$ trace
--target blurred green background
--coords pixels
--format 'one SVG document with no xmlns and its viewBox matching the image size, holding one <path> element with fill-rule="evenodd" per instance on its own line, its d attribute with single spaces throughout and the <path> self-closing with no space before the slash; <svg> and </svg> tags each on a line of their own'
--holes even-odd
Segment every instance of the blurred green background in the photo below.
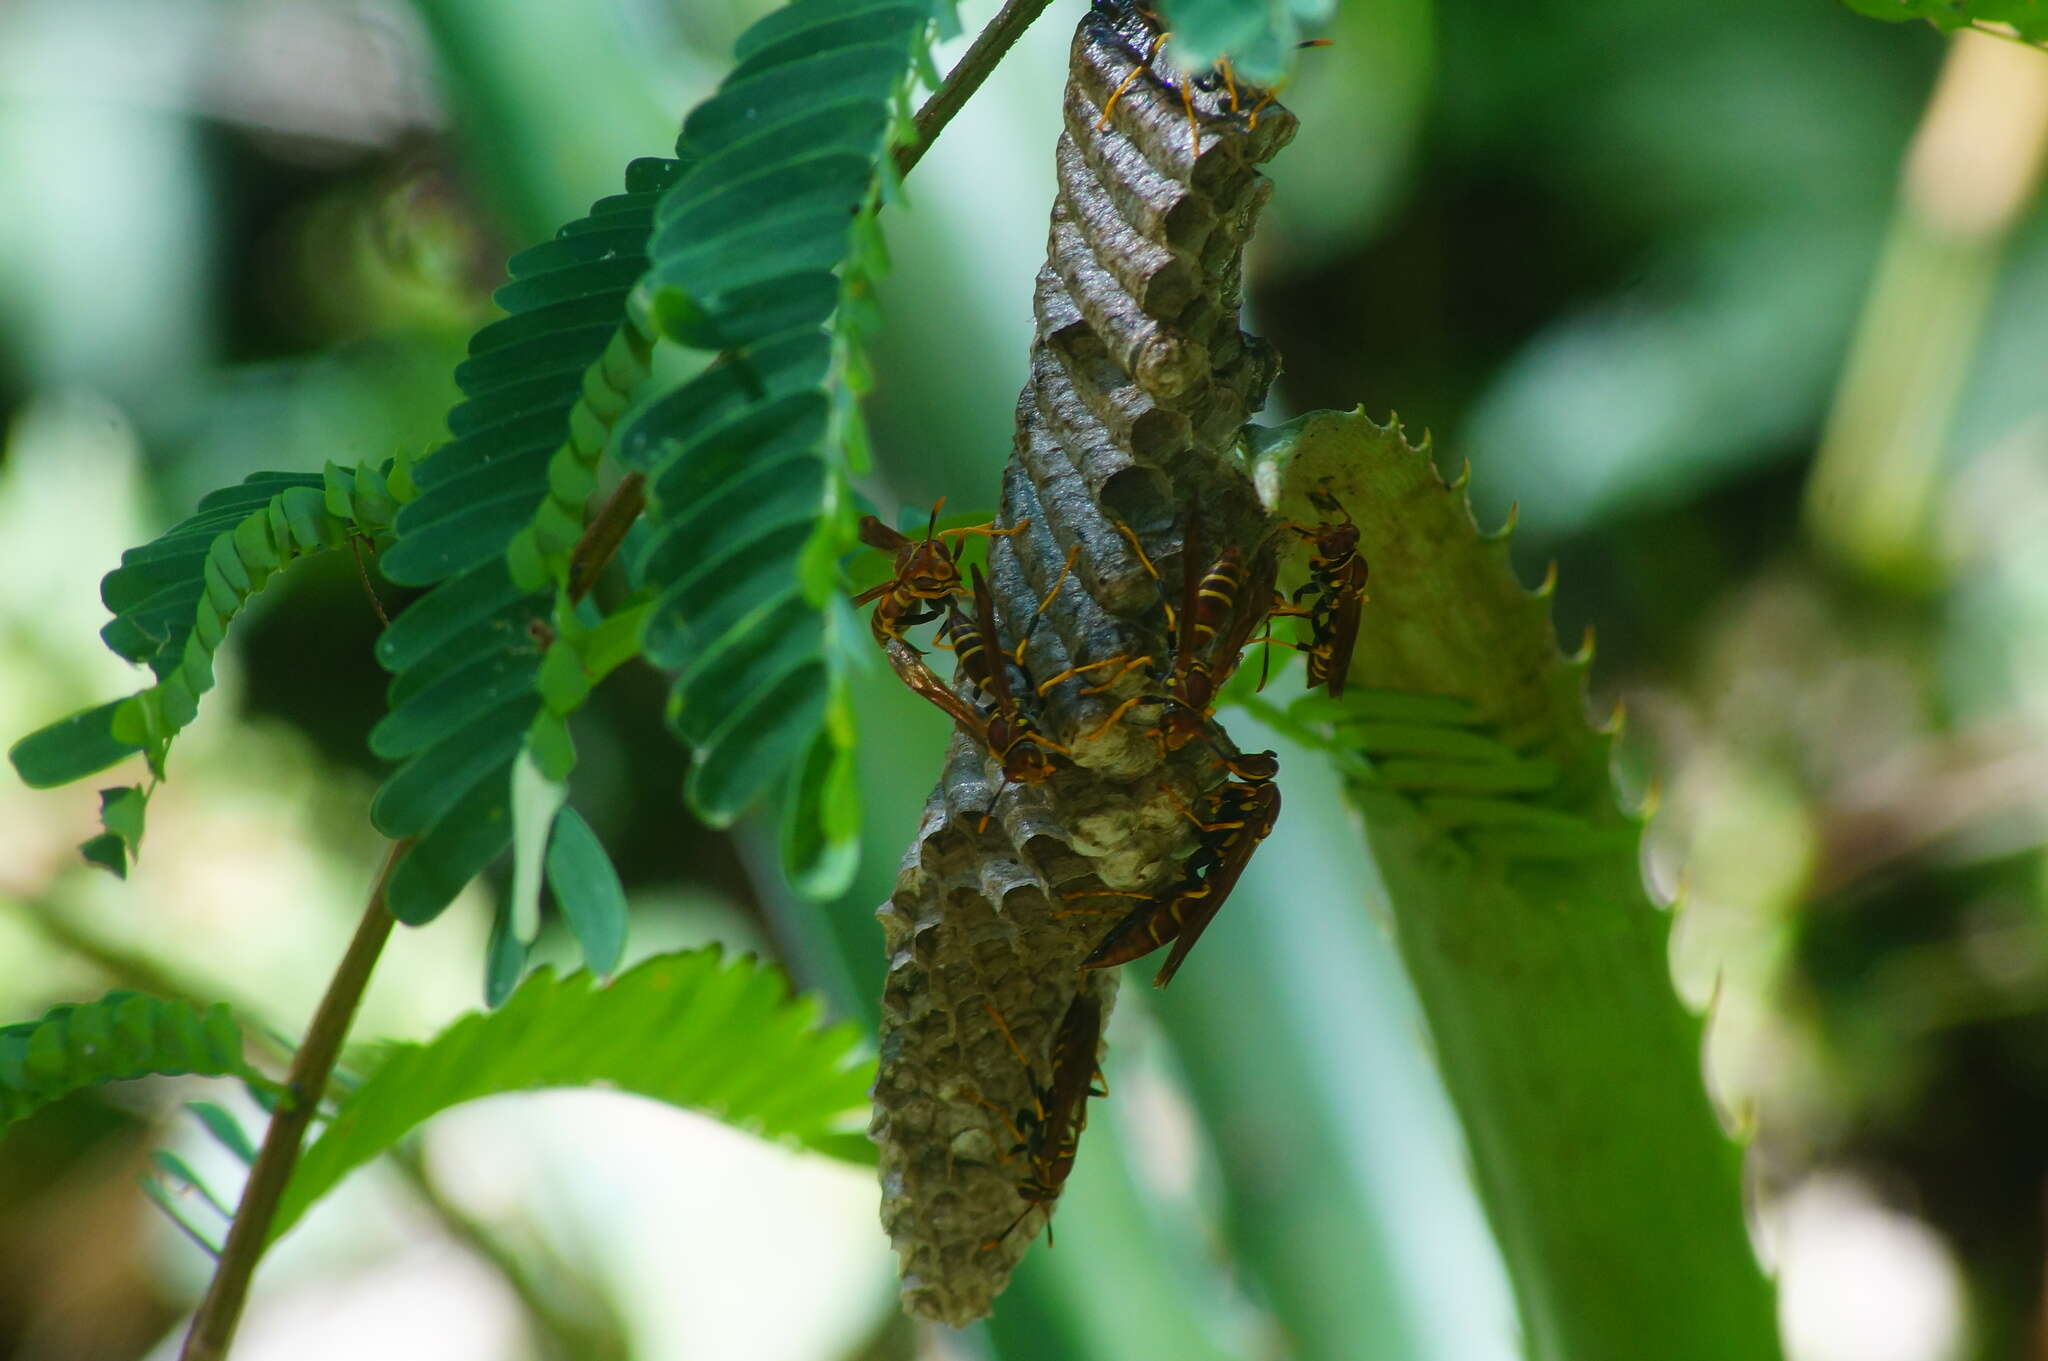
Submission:
<svg viewBox="0 0 2048 1361">
<path fill-rule="evenodd" d="M 2048 53 L 1867 21 L 1830 2 L 1347 0 L 1285 97 L 1303 120 L 1251 259 L 1248 322 L 1286 357 L 1268 419 L 1356 403 L 1432 431 L 1491 519 L 1518 501 L 1527 576 L 1561 564 L 1560 631 L 1599 630 L 1598 696 L 1632 715 L 1625 784 L 1657 792 L 1646 873 L 1682 906 L 1672 951 L 1675 985 L 1715 1016 L 1704 1069 L 1731 1128 L 1749 1137 L 1753 1220 L 1796 1361 L 1925 1361 L 2048 1356 L 2048 533 L 2048 226 L 2035 200 L 2048 111 Z M 1133 986 L 1111 1032 L 1110 1086 L 1062 1208 L 1057 1250 L 1035 1251 L 992 1326 L 941 1337 L 900 1320 L 868 1179 L 618 1095 L 575 1093 L 482 1102 L 431 1126 L 416 1163 L 358 1176 L 266 1264 L 238 1357 L 1243 1358 L 1504 1361 L 1518 1354 L 1512 1306 L 1412 1004 L 1380 925 L 1377 879 L 1330 774 L 1279 741 L 1288 809 L 1196 966 L 1167 997 Z M 127 690 L 127 668 L 99 647 L 98 576 L 212 489 L 260 468 L 312 469 L 431 446 L 505 257 L 613 190 L 628 158 L 663 152 L 762 4 L 727 0 L 15 0 L 0 11 L 0 735 Z M 125 886 L 77 864 L 92 790 L 31 794 L 0 773 L 0 1021 L 126 984 L 232 1000 L 289 1034 L 302 1027 L 375 867 L 366 730 L 382 708 L 374 619 L 350 561 L 312 562 L 255 601 L 209 711 L 179 746 L 138 871 Z M 883 504 L 993 505 L 1025 363 L 1073 0 L 1061 0 L 920 165 L 897 214 L 874 421 Z M 713 939 L 773 954 L 844 1014 L 872 1020 L 882 964 L 873 916 L 935 773 L 944 724 L 876 668 L 861 681 L 868 855 L 842 902 L 800 903 L 778 881 L 772 819 L 717 834 L 689 823 L 654 676 L 622 672 L 580 719 L 577 797 L 627 877 L 637 954 Z M 63 1361 L 167 1355 L 207 1268 L 135 1186 L 165 1143 L 233 1185 L 175 1100 L 204 1086 L 153 1082 L 59 1104 L 0 1140 L 0 1356 Z M 492 879 L 435 926 L 401 935 L 381 966 L 357 1037 L 420 1036 L 478 1002 Z"/>
</svg>

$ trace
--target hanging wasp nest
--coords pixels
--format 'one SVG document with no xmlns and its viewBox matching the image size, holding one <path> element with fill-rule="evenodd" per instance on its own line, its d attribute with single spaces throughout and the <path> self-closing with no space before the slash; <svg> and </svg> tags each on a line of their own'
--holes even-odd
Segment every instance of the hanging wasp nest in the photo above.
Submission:
<svg viewBox="0 0 2048 1361">
<path fill-rule="evenodd" d="M 880 1150 L 883 1222 L 901 1258 L 903 1302 L 909 1313 L 959 1326 L 985 1315 L 1049 1215 L 1018 1195 L 1034 1169 L 1015 1128 L 1047 1081 L 1054 1034 L 1079 994 L 1111 1006 L 1116 976 L 1075 968 L 1116 918 L 1078 895 L 1091 888 L 1157 892 L 1193 846 L 1193 829 L 1173 800 L 1193 807 L 1222 776 L 1213 752 L 1197 743 L 1163 760 L 1144 703 L 1105 731 L 1100 727 L 1124 700 L 1155 693 L 1172 649 L 1161 601 L 1178 601 L 1184 546 L 1192 537 L 1200 568 L 1233 542 L 1252 555 L 1236 608 L 1264 614 L 1273 581 L 1269 521 L 1233 452 L 1240 427 L 1262 404 L 1278 365 L 1270 346 L 1238 329 L 1243 247 L 1272 188 L 1254 169 L 1291 139 L 1297 123 L 1287 111 L 1221 79 L 1190 80 L 1147 63 L 1157 31 L 1135 6 L 1096 6 L 1073 37 L 1047 261 L 1035 281 L 1036 332 L 997 523 L 1024 531 L 991 541 L 990 569 L 1002 646 L 1014 652 L 1028 630 L 1021 700 L 1072 757 L 1044 784 L 1002 788 L 1001 771 L 975 739 L 957 730 L 890 899 L 879 909 L 888 956 L 872 1134 Z M 1033 692 L 1067 669 L 1117 658 L 1150 658 L 1151 665 L 1108 665 Z M 1116 524 L 1138 533 L 1160 576 L 1149 574 Z M 1034 628 L 1033 616 L 1073 553 L 1073 569 Z M 1031 1066 L 1021 1065 L 990 1011 L 1005 1022 Z"/>
</svg>

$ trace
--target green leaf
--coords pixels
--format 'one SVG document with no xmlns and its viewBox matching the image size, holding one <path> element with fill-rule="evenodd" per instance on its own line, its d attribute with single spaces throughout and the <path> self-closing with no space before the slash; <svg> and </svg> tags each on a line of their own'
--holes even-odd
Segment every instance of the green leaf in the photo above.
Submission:
<svg viewBox="0 0 2048 1361">
<path fill-rule="evenodd" d="M 840 725 L 816 748 L 837 662 L 823 649 L 824 614 L 846 534 L 833 509 L 845 504 L 858 421 L 831 417 L 859 388 L 862 313 L 843 300 L 868 294 L 872 274 L 887 266 L 873 225 L 901 104 L 932 13 L 927 0 L 801 0 L 760 20 L 736 42 L 739 66 L 687 119 L 678 148 L 692 163 L 659 202 L 635 311 L 673 343 L 719 352 L 711 366 L 641 403 L 620 427 L 614 449 L 620 463 L 648 474 L 650 532 L 635 566 L 654 599 L 644 635 L 648 658 L 676 675 L 670 710 L 677 733 L 698 750 L 685 793 L 699 813 L 723 825 L 808 761 L 822 770 L 850 771 L 851 725 Z M 783 839 L 791 877 L 820 888 L 851 873 L 855 839 L 823 828 L 821 803 L 798 810 Z M 842 773 L 829 800 L 835 828 L 846 826 L 857 787 Z"/>
<path fill-rule="evenodd" d="M 172 1192 L 154 1177 L 144 1176 L 139 1179 L 143 1192 L 191 1242 L 212 1258 L 218 1259 L 221 1254 L 221 1244 L 216 1242 L 189 1220 Z"/>
<path fill-rule="evenodd" d="M 596 834 L 573 808 L 564 808 L 557 816 L 546 862 L 547 883 L 583 954 L 586 965 L 596 975 L 610 975 L 617 967 L 623 953 L 628 923 L 628 903 L 616 871 Z"/>
<path fill-rule="evenodd" d="M 2048 40 L 2048 7 L 2039 0 L 1844 0 L 1850 8 L 1866 16 L 1894 22 L 1923 20 L 1946 32 L 1968 27 L 1991 24 L 2009 25 L 2021 38 L 2037 42 Z"/>
<path fill-rule="evenodd" d="M 465 1017 L 425 1045 L 396 1045 L 373 1075 L 343 1101 L 334 1118 L 306 1151 L 281 1203 L 272 1233 L 280 1236 L 350 1171 L 375 1158 L 433 1115 L 460 1103 L 500 1093 L 600 1083 L 715 1116 L 742 1129 L 843 1159 L 873 1162 L 866 1138 L 850 1131 L 863 1124 L 873 1064 L 853 1061 L 858 1039 L 852 1026 L 820 1027 L 815 1001 L 790 998 L 780 972 L 747 958 L 727 964 L 716 948 L 650 958 L 602 987 L 584 972 L 559 979 L 545 968 L 526 980 L 498 1011 Z"/>
<path fill-rule="evenodd" d="M 388 902 L 394 918 L 408 925 L 420 925 L 432 920 L 510 843 L 511 834 L 509 763 L 481 779 L 411 847 L 393 872 Z"/>
<path fill-rule="evenodd" d="M 129 847 L 121 838 L 112 833 L 102 833 L 80 843 L 79 851 L 83 859 L 89 863 L 106 869 L 120 879 L 126 879 L 129 859 Z"/>
<path fill-rule="evenodd" d="M 125 879 L 129 862 L 137 853 L 144 826 L 148 793 L 140 786 L 123 786 L 101 790 L 101 824 L 107 830 L 81 844 L 80 853 L 89 862 L 107 868 L 118 878 Z"/>
<path fill-rule="evenodd" d="M 200 1101 L 186 1102 L 186 1107 L 221 1145 L 246 1165 L 254 1162 L 257 1150 L 239 1123 L 230 1113 L 216 1103 Z"/>
<path fill-rule="evenodd" d="M 530 946 L 539 934 L 543 862 L 556 819 L 568 797 L 566 784 L 549 776 L 527 751 L 515 761 L 512 774 L 513 848 L 513 882 L 508 901 L 512 931 L 522 945 Z"/>
<path fill-rule="evenodd" d="M 762 691 L 744 698 L 700 751 L 685 783 L 685 794 L 694 812 L 710 826 L 724 827 L 736 820 L 757 798 L 802 757 L 820 728 L 826 706 L 827 673 L 822 663 L 798 667 Z"/>
<path fill-rule="evenodd" d="M 1613 734 L 1586 722 L 1585 682 L 1591 656 L 1566 659 L 1555 645 L 1549 585 L 1531 592 L 1513 576 L 1506 533 L 1479 533 L 1461 489 L 1441 480 L 1430 453 L 1357 413 L 1319 412 L 1276 430 L 1251 429 L 1259 485 L 1281 488 L 1277 515 L 1314 521 L 1305 493 L 1326 486 L 1357 520 L 1373 580 L 1345 697 L 1298 703 L 1289 714 L 1351 752 L 1346 791 L 1361 813 L 1388 894 L 1400 947 L 1426 1013 L 1443 1074 L 1468 1135 L 1478 1185 L 1514 1278 L 1533 1357 L 1563 1361 L 1699 1361 L 1779 1355 L 1771 1292 L 1752 1254 L 1744 1222 L 1739 1151 L 1724 1135 L 1701 1082 L 1702 1023 L 1674 995 L 1666 963 L 1670 919 L 1647 898 L 1640 875 L 1640 819 L 1617 805 L 1609 773 Z"/>
<path fill-rule="evenodd" d="M 1204 72 L 1227 58 L 1239 77 L 1265 86 L 1283 80 L 1292 69 L 1297 44 L 1303 39 L 1305 26 L 1318 26 L 1335 14 L 1336 0 L 1160 0 L 1165 28 L 1171 32 L 1173 57 L 1186 69 Z"/>
<path fill-rule="evenodd" d="M 380 788 L 371 805 L 371 819 L 381 832 L 395 839 L 425 836 L 451 813 L 471 791 L 487 783 L 508 782 L 511 763 L 520 748 L 524 730 L 539 707 L 538 698 L 530 693 L 517 696 L 487 711 L 474 722 L 452 732 L 405 763 Z"/>
<path fill-rule="evenodd" d="M 156 1075 L 194 1074 L 238 1077 L 254 1083 L 263 1081 L 245 1062 L 239 1024 L 225 1003 L 202 1008 L 186 1002 L 160 999 L 128 991 L 115 991 L 92 1003 L 54 1007 L 39 1020 L 0 1027 L 0 1127 L 74 1092 L 113 1081 Z"/>
<path fill-rule="evenodd" d="M 22 782 L 32 788 L 52 788 L 95 773 L 136 754 L 142 748 L 113 736 L 113 715 L 124 701 L 113 701 L 59 720 L 15 742 L 8 755 Z"/>
<path fill-rule="evenodd" d="M 30 787 L 51 787 L 84 777 L 143 751 L 159 778 L 171 739 L 197 715 L 201 698 L 214 684 L 214 658 L 229 624 L 272 574 L 299 557 L 383 532 L 389 501 L 381 472 L 367 468 L 352 474 L 331 466 L 325 475 L 264 472 L 204 497 L 194 513 L 148 544 L 128 551 L 102 582 L 102 599 L 115 616 L 101 634 L 118 656 L 150 665 L 158 681 L 136 695 L 72 715 L 23 738 L 10 750 L 10 760 Z M 80 847 L 87 860 L 123 875 L 140 842 L 144 796 L 139 789 L 104 791 L 101 818 L 107 830 Z"/>
<path fill-rule="evenodd" d="M 497 905 L 485 953 L 484 995 L 487 1007 L 498 1008 L 511 996 L 523 973 L 529 954 L 528 944 L 514 928 L 514 904 L 509 899 Z"/>
<path fill-rule="evenodd" d="M 198 1175 L 182 1158 L 166 1150 L 157 1150 L 151 1154 L 151 1160 L 162 1172 L 198 1193 L 215 1212 L 225 1219 L 232 1219 L 233 1211 Z"/>
<path fill-rule="evenodd" d="M 781 859 L 794 890 L 817 902 L 836 898 L 849 889 L 859 863 L 859 794 L 855 756 L 822 729 L 814 735 L 804 760 L 790 771 L 784 797 L 781 830 Z"/>
<path fill-rule="evenodd" d="M 681 161 L 644 158 L 627 167 L 624 194 L 602 200 L 550 241 L 514 256 L 496 301 L 511 314 L 479 330 L 455 376 L 465 398 L 448 416 L 452 438 L 406 474 L 418 491 L 396 515 L 397 541 L 383 556 L 382 569 L 394 580 L 433 588 L 395 621 L 379 644 L 379 661 L 393 673 L 390 714 L 371 735 L 374 751 L 408 763 L 389 778 L 376 803 L 379 816 L 419 837 L 393 875 L 392 912 L 409 923 L 430 920 L 514 838 L 508 764 L 523 750 L 552 781 L 566 779 L 574 754 L 562 722 L 600 676 L 581 654 L 543 655 L 557 614 L 553 581 L 564 576 L 610 431 L 645 377 L 652 336 L 628 314 L 627 296 L 646 266 L 646 239 L 656 199 L 682 169 Z M 545 828 L 522 863 L 533 891 Z M 490 977 L 509 987 L 508 950 L 500 950 Z M 607 669 L 625 661 L 608 634 Z M 544 697 L 556 719 L 539 716 Z"/>
</svg>

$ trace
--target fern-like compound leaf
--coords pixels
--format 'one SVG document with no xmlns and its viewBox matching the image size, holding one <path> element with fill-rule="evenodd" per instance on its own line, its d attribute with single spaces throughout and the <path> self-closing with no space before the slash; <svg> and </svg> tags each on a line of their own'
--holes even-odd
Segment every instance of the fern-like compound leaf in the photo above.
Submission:
<svg viewBox="0 0 2048 1361">
<path fill-rule="evenodd" d="M 51 787 L 85 777 L 140 752 L 155 775 L 161 779 L 171 742 L 197 715 L 202 698 L 215 685 L 214 658 L 233 619 L 274 574 L 302 557 L 356 540 L 373 545 L 387 537 L 396 503 L 384 469 L 345 470 L 331 464 L 323 474 L 261 473 L 203 498 L 194 514 L 146 545 L 128 551 L 102 583 L 102 600 L 114 615 L 101 637 L 118 656 L 149 666 L 157 681 L 133 696 L 74 714 L 20 739 L 9 753 L 17 772 L 31 787 Z M 123 874 L 141 838 L 148 791 L 138 787 L 102 791 L 103 832 L 81 847 L 87 859 Z"/>
<path fill-rule="evenodd" d="M 434 588 L 397 619 L 378 644 L 379 661 L 393 674 L 387 715 L 370 734 L 373 752 L 401 763 L 376 796 L 372 818 L 388 835 L 416 839 L 393 874 L 389 904 L 402 922 L 428 922 L 511 843 L 514 831 L 512 770 L 538 730 L 553 739 L 549 775 L 560 781 L 570 763 L 557 690 L 546 685 L 546 665 L 579 667 L 581 650 L 549 647 L 562 634 L 601 627 L 593 610 L 559 610 L 555 583 L 579 535 L 611 427 L 645 374 L 651 340 L 627 318 L 626 297 L 646 267 L 645 245 L 658 195 L 682 169 L 675 160 L 646 158 L 628 166 L 624 193 L 600 200 L 550 241 L 514 256 L 496 300 L 509 315 L 479 330 L 455 376 L 465 399 L 448 415 L 452 439 L 421 462 L 412 479 L 417 492 L 396 518 L 397 540 L 380 564 L 391 579 Z"/>
<path fill-rule="evenodd" d="M 426 1044 L 395 1045 L 367 1081 L 345 1097 L 331 1122 L 307 1150 L 280 1206 L 272 1235 L 281 1235 L 346 1174 L 377 1156 L 433 1115 L 460 1103 L 499 1093 L 602 1084 L 715 1116 L 748 1131 L 845 1160 L 872 1161 L 872 1150 L 859 1133 L 874 1066 L 855 1057 L 858 1038 L 850 1026 L 821 1027 L 815 999 L 792 998 L 779 971 L 746 958 L 728 964 L 716 947 L 652 958 L 601 986 L 583 972 L 558 979 L 544 969 L 527 978 L 499 1010 L 467 1016 Z"/>
<path fill-rule="evenodd" d="M 832 604 L 838 555 L 852 542 L 847 472 L 858 467 L 863 440 L 853 400 L 864 381 L 859 346 L 871 316 L 871 280 L 885 264 L 873 225 L 911 70 L 932 12 L 926 0 L 801 0 L 759 21 L 737 41 L 738 64 L 717 93 L 690 114 L 677 147 L 691 167 L 663 196 L 655 216 L 648 275 L 634 294 L 635 310 L 669 341 L 717 355 L 703 372 L 648 400 L 621 427 L 615 451 L 622 464 L 647 476 L 651 531 L 634 565 L 654 600 L 645 638 L 647 657 L 675 675 L 670 722 L 697 756 L 685 792 L 696 813 L 725 826 L 776 784 L 790 784 L 792 817 L 784 843 L 794 881 L 813 891 L 833 893 L 850 873 L 855 791 L 851 775 L 852 728 L 834 639 L 849 617 Z M 825 772 L 826 802 L 790 781 L 804 769 Z"/>
<path fill-rule="evenodd" d="M 37 1020 L 0 1027 L 0 1128 L 66 1095 L 110 1082 L 159 1075 L 233 1076 L 255 1084 L 263 1081 L 245 1061 L 240 1024 L 225 1003 L 204 1007 L 127 991 L 113 991 L 93 1003 L 59 1005 Z"/>
</svg>

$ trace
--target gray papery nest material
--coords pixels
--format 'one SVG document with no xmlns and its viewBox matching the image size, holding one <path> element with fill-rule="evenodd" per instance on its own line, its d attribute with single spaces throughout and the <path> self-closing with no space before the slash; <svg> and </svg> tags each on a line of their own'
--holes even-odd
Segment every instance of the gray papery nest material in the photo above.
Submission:
<svg viewBox="0 0 2048 1361">
<path fill-rule="evenodd" d="M 1195 150 L 1177 74 L 1162 63 L 1105 104 L 1152 48 L 1153 31 L 1136 9 L 1095 7 L 1081 22 L 1072 44 L 1047 262 L 1035 281 L 1036 332 L 998 524 L 1028 528 L 991 542 L 990 573 L 1003 647 L 1014 650 L 1029 627 L 1025 666 L 1035 685 L 1071 667 L 1122 655 L 1156 659 L 1124 674 L 1114 665 L 1058 684 L 1037 704 L 1040 727 L 1073 754 L 1047 782 L 1002 789 L 1001 771 L 973 738 L 958 730 L 881 917 L 888 953 L 872 1135 L 880 1150 L 883 1222 L 901 1258 L 903 1302 L 909 1313 L 959 1326 L 985 1315 L 1049 1214 L 1018 1196 L 1033 1169 L 1013 1127 L 1048 1077 L 1053 1036 L 1080 991 L 1110 1006 L 1115 973 L 1076 970 L 1116 916 L 1076 913 L 1103 904 L 1064 897 L 1094 886 L 1153 892 L 1175 877 L 1194 835 L 1168 791 L 1192 808 L 1222 776 L 1214 751 L 1197 742 L 1165 759 L 1146 727 L 1157 709 L 1142 705 L 1105 733 L 1089 736 L 1124 698 L 1156 693 L 1172 650 L 1161 600 L 1178 601 L 1190 504 L 1200 569 L 1232 542 L 1252 556 L 1237 608 L 1264 612 L 1273 582 L 1270 523 L 1233 451 L 1241 425 L 1262 405 L 1278 364 L 1269 345 L 1238 330 L 1243 247 L 1272 188 L 1254 169 L 1292 138 L 1297 123 L 1284 108 L 1240 92 L 1239 110 L 1221 78 L 1189 82 L 1200 138 Z M 1138 532 L 1164 581 L 1144 571 L 1115 522 Z M 1078 544 L 1074 569 L 1035 628 L 1032 616 Z M 994 1007 L 1033 1066 L 1024 1068 L 989 1012 Z"/>
</svg>

